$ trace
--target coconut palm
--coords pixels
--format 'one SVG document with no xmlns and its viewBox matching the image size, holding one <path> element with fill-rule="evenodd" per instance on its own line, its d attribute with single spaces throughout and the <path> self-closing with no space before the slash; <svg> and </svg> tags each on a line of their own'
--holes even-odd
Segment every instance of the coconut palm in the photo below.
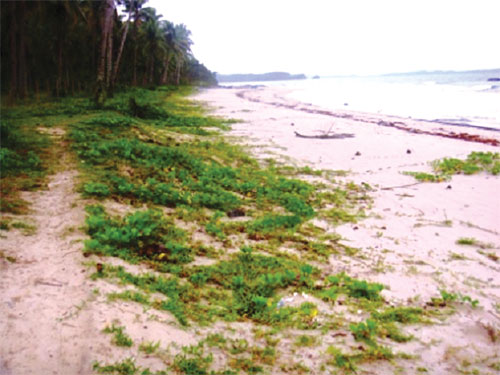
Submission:
<svg viewBox="0 0 500 375">
<path fill-rule="evenodd" d="M 159 47 L 162 42 L 162 34 L 160 26 L 160 20 L 162 16 L 157 14 L 155 8 L 148 7 L 141 10 L 141 17 L 144 21 L 141 26 L 140 32 L 141 31 L 144 42 L 144 55 L 147 56 L 145 73 L 143 79 L 143 84 L 153 84 L 154 74 L 155 60 Z"/>
<path fill-rule="evenodd" d="M 109 87 L 112 59 L 112 43 L 113 21 L 113 17 L 115 10 L 115 5 L 114 0 L 101 0 L 101 36 L 98 67 L 97 72 L 97 79 L 94 99 L 96 106 L 101 106 L 104 102 L 106 96 L 107 88 Z"/>
<path fill-rule="evenodd" d="M 160 26 L 163 36 L 163 43 L 161 44 L 163 55 L 163 69 L 160 80 L 160 84 L 164 85 L 167 84 L 169 65 L 170 67 L 170 62 L 174 54 L 175 44 L 174 46 L 175 33 L 175 29 L 173 23 L 169 21 L 162 21 Z"/>
<path fill-rule="evenodd" d="M 175 34 L 174 43 L 174 47 L 176 63 L 176 83 L 178 86 L 180 82 L 181 70 L 183 65 L 188 59 L 191 55 L 191 49 L 192 41 L 190 38 L 191 33 L 184 24 L 179 24 L 174 26 Z"/>
<path fill-rule="evenodd" d="M 130 24 L 133 17 L 136 21 L 140 16 L 140 10 L 143 4 L 147 2 L 147 0 L 124 0 L 125 10 L 128 14 L 128 20 L 125 22 L 119 49 L 115 64 L 111 81 L 111 86 L 114 87 L 117 77 L 122 55 Z M 134 21 L 134 26 L 136 23 Z"/>
</svg>

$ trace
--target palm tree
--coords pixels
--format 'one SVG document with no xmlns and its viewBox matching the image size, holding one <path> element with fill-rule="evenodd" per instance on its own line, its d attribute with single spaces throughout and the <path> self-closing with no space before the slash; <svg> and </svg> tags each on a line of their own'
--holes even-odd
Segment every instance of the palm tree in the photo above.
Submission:
<svg viewBox="0 0 500 375">
<path fill-rule="evenodd" d="M 107 88 L 108 88 L 110 78 L 112 58 L 112 40 L 113 20 L 113 16 L 115 9 L 115 5 L 114 0 L 101 0 L 101 37 L 98 68 L 97 73 L 97 78 L 95 96 L 95 102 L 97 106 L 101 106 L 105 100 Z"/>
<path fill-rule="evenodd" d="M 176 63 L 176 83 L 178 86 L 180 82 L 181 70 L 184 63 L 191 56 L 191 52 L 190 48 L 193 43 L 190 37 L 191 33 L 184 24 L 175 25 L 175 37 L 174 39 Z"/>
<path fill-rule="evenodd" d="M 163 36 L 163 40 L 161 45 L 164 57 L 162 58 L 163 64 L 163 71 L 160 80 L 160 84 L 164 85 L 167 84 L 168 76 L 168 72 L 171 59 L 173 56 L 175 47 L 174 43 L 175 35 L 175 29 L 173 23 L 169 21 L 162 21 L 160 26 Z"/>
<path fill-rule="evenodd" d="M 162 39 L 162 36 L 160 26 L 160 19 L 163 15 L 158 15 L 155 8 L 148 7 L 141 10 L 141 17 L 144 21 L 140 30 L 144 39 L 144 48 L 147 56 L 146 64 L 146 68 L 144 73 L 143 84 L 147 83 L 151 84 L 153 83 L 154 73 L 155 59 L 157 51 Z"/>
<path fill-rule="evenodd" d="M 191 46 L 193 43 L 190 37 L 191 33 L 183 23 L 179 25 L 175 25 L 175 43 L 177 51 L 176 59 L 177 69 L 176 84 L 178 85 L 180 83 L 181 75 L 181 70 L 184 63 L 191 55 Z"/>
<path fill-rule="evenodd" d="M 111 87 L 113 88 L 115 84 L 123 51 L 129 28 L 132 18 L 136 20 L 139 18 L 140 14 L 139 10 L 142 6 L 148 0 L 124 0 L 125 8 L 128 13 L 128 19 L 125 24 L 118 53 L 114 67 L 113 73 L 111 81 Z M 134 20 L 134 26 L 136 23 Z"/>
</svg>

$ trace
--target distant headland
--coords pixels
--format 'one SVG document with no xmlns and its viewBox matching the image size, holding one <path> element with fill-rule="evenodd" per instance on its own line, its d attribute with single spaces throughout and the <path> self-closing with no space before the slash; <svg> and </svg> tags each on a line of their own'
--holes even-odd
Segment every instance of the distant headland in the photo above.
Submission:
<svg viewBox="0 0 500 375">
<path fill-rule="evenodd" d="M 270 73 L 256 74 L 231 74 L 227 75 L 221 74 L 216 74 L 216 78 L 219 83 L 232 82 L 244 82 L 265 81 L 288 80 L 306 79 L 306 76 L 303 74 L 297 74 L 293 75 L 289 73 L 283 72 L 268 72 Z"/>
</svg>

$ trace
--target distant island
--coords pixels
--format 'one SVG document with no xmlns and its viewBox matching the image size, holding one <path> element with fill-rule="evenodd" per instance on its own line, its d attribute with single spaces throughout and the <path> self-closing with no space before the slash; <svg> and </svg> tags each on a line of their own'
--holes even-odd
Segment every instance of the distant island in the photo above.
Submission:
<svg viewBox="0 0 500 375">
<path fill-rule="evenodd" d="M 242 82 L 265 81 L 288 80 L 306 79 L 306 76 L 303 74 L 299 74 L 293 75 L 289 73 L 283 72 L 268 72 L 270 73 L 256 74 L 231 74 L 227 75 L 221 74 L 216 74 L 216 78 L 219 83 L 232 82 Z"/>
</svg>

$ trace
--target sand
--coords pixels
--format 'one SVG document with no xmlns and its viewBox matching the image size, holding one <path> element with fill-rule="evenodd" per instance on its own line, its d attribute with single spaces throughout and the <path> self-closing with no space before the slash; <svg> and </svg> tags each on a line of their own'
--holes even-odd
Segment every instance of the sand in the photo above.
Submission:
<svg viewBox="0 0 500 375">
<path fill-rule="evenodd" d="M 334 227 L 318 220 L 316 224 L 341 235 L 345 244 L 361 249 L 355 256 L 339 255 L 330 257 L 328 266 L 333 273 L 344 271 L 354 277 L 380 282 L 390 287 L 382 293 L 388 302 L 399 305 L 409 300 L 422 303 L 438 295 L 440 288 L 479 300 L 479 307 L 473 308 L 467 303 L 459 304 L 455 313 L 437 324 L 411 327 L 407 332 L 414 335 L 415 339 L 398 347 L 401 351 L 418 356 L 418 360 L 398 360 L 396 368 L 407 374 L 419 373 L 418 368 L 425 368 L 429 374 L 455 374 L 461 369 L 476 368 L 486 375 L 496 373 L 490 366 L 500 355 L 500 344 L 492 340 L 491 333 L 500 330 L 500 264 L 486 254 L 500 255 L 500 177 L 491 175 L 455 176 L 449 182 L 416 184 L 413 178 L 401 173 L 407 171 L 431 171 L 430 162 L 443 157 L 466 157 L 470 151 L 499 151 L 498 147 L 477 140 L 500 140 L 498 132 L 448 126 L 380 115 L 346 111 L 332 112 L 289 100 L 282 89 L 242 89 L 211 89 L 200 92 L 195 99 L 209 104 L 216 115 L 240 119 L 227 134 L 229 140 L 245 145 L 259 159 L 271 158 L 300 166 L 343 172 L 337 179 L 370 185 L 373 202 L 367 210 L 367 217 L 357 223 Z M 91 374 L 93 361 L 112 363 L 128 357 L 136 357 L 138 365 L 160 370 L 172 358 L 165 349 L 165 357 L 148 358 L 138 352 L 138 343 L 160 341 L 163 348 L 194 344 L 200 337 L 199 330 L 181 328 L 167 312 L 145 310 L 139 304 L 107 301 L 107 293 L 123 290 L 123 286 L 93 281 L 89 276 L 95 270 L 87 263 L 99 258 L 85 258 L 81 253 L 85 213 L 83 208 L 87 203 L 75 191 L 77 172 L 68 150 L 62 146 L 61 171 L 51 176 L 46 190 L 25 194 L 24 198 L 32 203 L 32 213 L 15 219 L 35 224 L 37 232 L 25 236 L 20 229 L 2 233 L 0 248 L 4 255 L 16 258 L 14 263 L 0 256 L 0 375 L 56 374 Z M 101 331 L 114 321 L 124 327 L 136 344 L 132 349 L 123 349 L 110 344 L 111 337 Z M 301 361 L 312 368 L 326 355 L 314 349 L 308 348 L 297 352 L 292 361 Z M 354 135 L 344 139 L 315 139 L 299 138 L 294 134 L 318 135 L 329 131 Z M 361 373 L 385 374 L 388 364 L 377 362 L 363 366 Z M 486 246 L 457 246 L 456 240 L 463 237 L 474 237 Z M 235 323 L 234 335 L 251 335 L 248 323 Z M 454 139 L 454 134 L 462 132 L 472 135 L 476 142 Z M 105 259 L 114 264 L 121 264 L 136 271 L 145 270 L 116 260 Z M 53 137 L 64 137 L 65 129 L 52 129 Z M 107 209 L 119 211 L 124 208 L 110 205 Z M 422 134 L 430 130 L 441 135 Z"/>
</svg>

